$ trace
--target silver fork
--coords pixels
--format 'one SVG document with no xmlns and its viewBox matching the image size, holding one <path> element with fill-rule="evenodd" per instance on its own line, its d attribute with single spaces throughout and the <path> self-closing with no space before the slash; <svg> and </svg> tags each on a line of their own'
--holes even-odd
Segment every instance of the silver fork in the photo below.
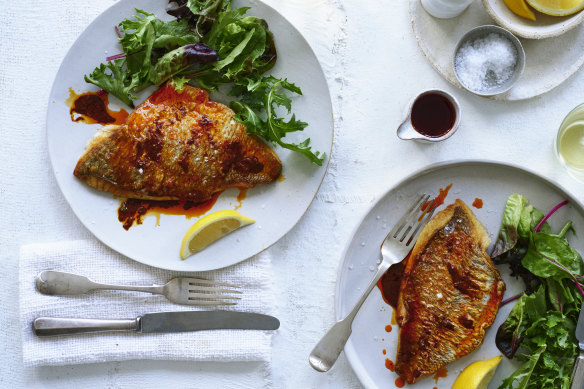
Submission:
<svg viewBox="0 0 584 389">
<path fill-rule="evenodd" d="M 35 279 L 35 285 L 38 291 L 47 295 L 73 295 L 84 294 L 94 290 L 122 290 L 144 292 L 163 295 L 169 300 L 177 304 L 213 306 L 218 305 L 233 305 L 237 303 L 229 300 L 238 300 L 241 299 L 224 293 L 239 294 L 243 293 L 238 290 L 239 286 L 223 282 L 194 278 L 181 277 L 172 279 L 164 285 L 140 286 L 133 286 L 113 285 L 97 283 L 86 277 L 75 274 L 57 271 L 46 270 L 38 274 Z"/>
<path fill-rule="evenodd" d="M 397 222 L 392 230 L 388 233 L 381 246 L 381 252 L 382 260 L 375 275 L 351 311 L 342 319 L 334 324 L 313 349 L 309 357 L 309 363 L 316 371 L 326 372 L 333 366 L 344 347 L 352 331 L 352 323 L 358 311 L 375 285 L 392 264 L 402 261 L 407 255 L 415 243 L 422 228 L 431 219 L 436 207 L 433 202 L 426 205 L 431 196 L 423 193 L 412 205 L 402 218 Z"/>
</svg>

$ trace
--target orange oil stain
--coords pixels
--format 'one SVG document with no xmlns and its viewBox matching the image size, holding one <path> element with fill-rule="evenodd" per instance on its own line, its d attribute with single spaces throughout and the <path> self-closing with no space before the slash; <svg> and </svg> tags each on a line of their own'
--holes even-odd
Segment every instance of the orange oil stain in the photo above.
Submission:
<svg viewBox="0 0 584 389">
<path fill-rule="evenodd" d="M 395 381 L 395 383 L 396 387 L 400 388 L 404 387 L 405 383 L 405 381 L 402 377 L 398 377 Z"/>
<path fill-rule="evenodd" d="M 123 109 L 116 111 L 109 109 L 109 95 L 106 91 L 93 92 L 89 92 L 78 94 L 71 88 L 69 88 L 69 97 L 64 101 L 70 109 L 71 120 L 75 122 L 83 122 L 87 124 L 104 124 L 117 125 L 125 123 L 129 113 Z"/>
<path fill-rule="evenodd" d="M 385 356 L 387 352 L 386 349 L 383 349 L 382 352 Z"/>
<path fill-rule="evenodd" d="M 385 331 L 387 332 L 391 332 L 392 330 L 392 326 L 390 325 L 386 325 L 385 327 Z"/>
<path fill-rule="evenodd" d="M 480 209 L 483 207 L 483 200 L 479 198 L 475 198 L 475 199 L 472 204 L 475 208 Z"/>
<path fill-rule="evenodd" d="M 277 179 L 278 182 L 282 182 L 286 179 L 284 175 L 282 174 L 280 174 L 280 175 Z"/>
<path fill-rule="evenodd" d="M 393 372 L 395 369 L 394 362 L 387 358 L 385 360 L 385 367 L 389 370 Z"/>
<path fill-rule="evenodd" d="M 118 209 L 118 220 L 123 223 L 123 227 L 127 230 L 135 224 L 142 224 L 144 217 L 150 215 L 156 217 L 156 226 L 160 225 L 160 214 L 175 215 L 183 215 L 188 219 L 201 216 L 210 210 L 216 202 L 221 193 L 215 193 L 211 199 L 205 202 L 197 204 L 184 201 L 156 201 L 150 200 L 128 199 L 122 200 Z"/>
<path fill-rule="evenodd" d="M 434 378 L 436 385 L 438 382 L 439 378 L 443 378 L 447 377 L 447 374 L 448 372 L 446 367 L 443 367 L 437 371 L 433 378 Z"/>
<path fill-rule="evenodd" d="M 238 203 L 234 208 L 234 210 L 240 209 L 242 205 L 242 201 L 246 198 L 247 192 L 247 188 L 242 188 L 244 189 L 239 189 L 239 193 L 236 199 Z"/>
<path fill-rule="evenodd" d="M 433 207 L 437 207 L 444 204 L 444 201 L 448 194 L 453 184 L 451 183 L 445 188 L 440 188 L 439 191 L 439 195 L 431 201 L 426 202 L 423 206 L 421 210 L 425 210 L 431 203 Z"/>
</svg>

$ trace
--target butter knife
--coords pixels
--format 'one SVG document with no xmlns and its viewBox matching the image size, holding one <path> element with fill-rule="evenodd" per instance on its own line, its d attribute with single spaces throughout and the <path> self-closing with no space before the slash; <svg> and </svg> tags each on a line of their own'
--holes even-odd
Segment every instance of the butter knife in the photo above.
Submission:
<svg viewBox="0 0 584 389">
<path fill-rule="evenodd" d="M 33 321 L 33 332 L 38 336 L 68 335 L 82 333 L 113 331 L 132 331 L 140 333 L 157 333 L 180 332 L 220 329 L 271 330 L 279 329 L 280 323 L 277 318 L 263 314 L 231 311 L 186 311 L 182 312 L 171 312 L 149 313 L 133 319 L 93 319 L 71 318 L 39 317 Z"/>
<path fill-rule="evenodd" d="M 582 308 L 580 312 L 575 333 L 576 339 L 578 340 L 580 352 L 578 357 L 576 359 L 573 370 L 571 380 L 571 389 L 584 389 L 584 302 Z"/>
</svg>

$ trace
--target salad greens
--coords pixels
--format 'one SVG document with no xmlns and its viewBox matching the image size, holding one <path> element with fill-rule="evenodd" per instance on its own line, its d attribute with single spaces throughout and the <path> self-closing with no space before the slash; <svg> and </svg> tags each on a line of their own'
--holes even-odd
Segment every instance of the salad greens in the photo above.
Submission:
<svg viewBox="0 0 584 389">
<path fill-rule="evenodd" d="M 273 35 L 264 19 L 246 15 L 249 7 L 231 9 L 231 0 L 170 0 L 167 12 L 177 18 L 170 21 L 162 21 L 152 14 L 137 8 L 133 18 L 123 20 L 116 29 L 124 53 L 108 58 L 85 77 L 86 82 L 94 84 L 113 95 L 133 108 L 136 93 L 151 85 L 159 86 L 168 80 L 179 91 L 188 83 L 215 92 L 222 85 L 231 85 L 228 95 L 235 98 L 230 105 L 236 114 L 235 119 L 246 126 L 247 133 L 257 135 L 271 143 L 301 153 L 314 163 L 321 166 L 326 154 L 311 150 L 309 138 L 297 144 L 284 141 L 286 134 L 303 130 L 308 124 L 297 119 L 292 112 L 290 93 L 302 95 L 301 89 L 287 80 L 265 75 L 277 62 L 277 54 Z M 278 115 L 284 111 L 291 115 L 287 120 Z"/>
<path fill-rule="evenodd" d="M 497 348 L 509 358 L 515 357 L 523 363 L 512 375 L 504 380 L 500 388 L 569 388 L 571 374 L 575 358 L 580 353 L 574 333 L 584 295 L 581 285 L 581 281 L 584 273 L 584 264 L 579 253 L 570 246 L 565 235 L 572 230 L 572 224 L 569 220 L 555 235 L 546 221 L 553 213 L 568 202 L 561 203 L 544 217 L 542 212 L 528 204 L 529 200 L 518 194 L 509 196 L 504 213 L 502 225 L 492 255 L 495 264 L 508 263 L 511 267 L 513 275 L 521 277 L 525 281 L 526 291 L 521 296 L 505 321 L 499 328 L 496 335 Z"/>
</svg>

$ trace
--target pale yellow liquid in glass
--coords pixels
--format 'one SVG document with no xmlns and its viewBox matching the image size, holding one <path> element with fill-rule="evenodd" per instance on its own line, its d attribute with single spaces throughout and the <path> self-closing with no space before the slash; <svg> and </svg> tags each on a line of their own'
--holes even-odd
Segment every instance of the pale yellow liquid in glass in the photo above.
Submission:
<svg viewBox="0 0 584 389">
<path fill-rule="evenodd" d="M 580 179 L 584 179 L 584 104 L 581 104 L 572 110 L 565 118 L 560 127 L 556 140 L 556 151 L 560 160 L 568 169 L 570 173 Z"/>
</svg>

